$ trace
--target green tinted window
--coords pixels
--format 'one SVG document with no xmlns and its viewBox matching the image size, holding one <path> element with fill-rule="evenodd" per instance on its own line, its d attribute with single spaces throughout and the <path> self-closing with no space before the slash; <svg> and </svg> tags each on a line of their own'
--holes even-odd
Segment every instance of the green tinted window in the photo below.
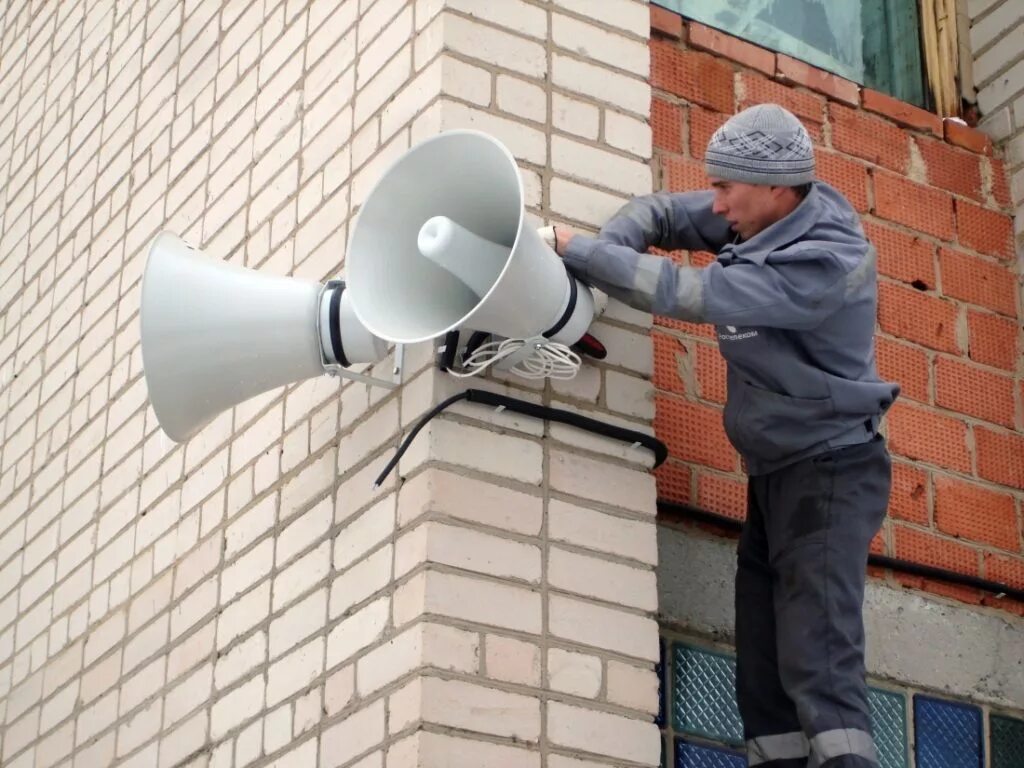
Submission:
<svg viewBox="0 0 1024 768">
<path fill-rule="evenodd" d="M 770 49 L 781 52 L 858 83 L 920 106 L 924 106 L 924 94 L 917 0 L 656 0 L 657 4 L 712 27 Z"/>
</svg>

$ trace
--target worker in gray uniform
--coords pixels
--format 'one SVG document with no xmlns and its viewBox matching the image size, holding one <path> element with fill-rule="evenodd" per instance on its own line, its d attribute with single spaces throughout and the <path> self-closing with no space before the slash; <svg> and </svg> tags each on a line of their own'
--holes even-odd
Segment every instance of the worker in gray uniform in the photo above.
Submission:
<svg viewBox="0 0 1024 768">
<path fill-rule="evenodd" d="M 887 511 L 892 466 L 878 422 L 900 392 L 898 385 L 880 380 L 875 364 L 876 256 L 851 205 L 833 187 L 815 179 L 812 141 L 801 122 L 778 104 L 754 106 L 730 118 L 710 139 L 705 162 L 712 190 L 648 195 L 630 201 L 592 239 L 560 226 L 554 230 L 556 249 L 573 275 L 635 308 L 687 321 L 714 324 L 728 375 L 723 428 L 744 461 L 748 477 L 748 512 L 739 543 L 735 593 L 738 703 L 744 726 L 749 765 L 770 768 L 867 768 L 879 765 L 870 725 L 864 662 L 863 599 L 869 546 Z M 714 252 L 718 258 L 705 268 L 681 266 L 667 258 L 646 253 L 649 247 Z"/>
</svg>

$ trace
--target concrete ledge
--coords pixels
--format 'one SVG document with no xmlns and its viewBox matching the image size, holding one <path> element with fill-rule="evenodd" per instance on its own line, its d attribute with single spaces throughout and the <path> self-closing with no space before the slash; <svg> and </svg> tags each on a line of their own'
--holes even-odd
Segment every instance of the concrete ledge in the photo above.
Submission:
<svg viewBox="0 0 1024 768">
<path fill-rule="evenodd" d="M 1016 709 L 1024 707 L 1024 619 L 991 609 L 971 607 L 900 589 L 869 579 L 865 602 L 868 673 L 874 679 Z M 732 644 L 734 640 L 733 591 L 735 568 L 735 541 L 701 533 L 658 526 L 659 563 L 658 572 L 659 621 L 666 626 Z"/>
</svg>

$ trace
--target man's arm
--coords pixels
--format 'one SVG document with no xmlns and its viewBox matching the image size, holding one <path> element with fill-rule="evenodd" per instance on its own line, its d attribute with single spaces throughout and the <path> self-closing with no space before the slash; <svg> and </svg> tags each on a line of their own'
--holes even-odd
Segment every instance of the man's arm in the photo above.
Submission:
<svg viewBox="0 0 1024 768">
<path fill-rule="evenodd" d="M 572 238 L 571 230 L 556 228 L 556 252 L 561 255 L 572 272 L 614 297 L 635 308 L 696 321 L 702 307 L 701 282 L 697 271 L 676 270 L 669 260 L 645 254 L 651 245 L 666 250 L 684 249 L 716 252 L 731 239 L 729 222 L 712 212 L 713 191 L 698 191 L 681 193 L 657 193 L 634 198 L 624 206 L 605 224 L 597 238 Z M 589 264 L 600 244 L 600 264 Z"/>
<path fill-rule="evenodd" d="M 646 252 L 651 245 L 666 250 L 684 249 L 716 252 L 731 239 L 729 224 L 725 219 L 712 213 L 713 191 L 698 191 L 681 193 L 658 193 L 636 197 L 621 208 L 602 228 L 598 236 L 600 240 L 629 247 L 638 252 Z"/>
<path fill-rule="evenodd" d="M 716 261 L 704 268 L 682 266 L 665 257 L 637 252 L 631 248 L 580 235 L 560 227 L 556 229 L 556 251 L 562 255 L 567 267 L 575 276 L 634 308 L 691 322 L 801 329 L 813 328 L 842 305 L 846 294 L 847 276 L 836 258 L 826 251 L 803 252 L 800 259 L 777 265 L 769 262 L 761 266 L 742 262 L 726 267 Z"/>
<path fill-rule="evenodd" d="M 694 322 L 703 322 L 704 306 L 701 270 L 677 265 L 669 258 L 638 252 L 627 245 L 618 245 L 576 234 L 562 227 L 556 227 L 556 252 L 562 255 L 567 268 L 573 275 L 635 309 Z"/>
</svg>

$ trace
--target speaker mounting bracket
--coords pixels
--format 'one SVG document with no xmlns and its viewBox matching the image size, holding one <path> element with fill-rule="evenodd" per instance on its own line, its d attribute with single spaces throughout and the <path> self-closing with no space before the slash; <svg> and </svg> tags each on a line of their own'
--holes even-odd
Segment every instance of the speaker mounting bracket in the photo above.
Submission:
<svg viewBox="0 0 1024 768">
<path fill-rule="evenodd" d="M 361 382 L 371 386 L 375 386 L 390 389 L 395 389 L 400 386 L 404 361 L 404 344 L 396 344 L 394 354 L 394 366 L 392 370 L 392 380 L 387 380 L 352 371 L 336 363 L 328 362 L 321 349 L 321 364 L 324 371 L 327 375 L 345 378 Z"/>
<path fill-rule="evenodd" d="M 535 355 L 537 352 L 548 340 L 540 335 L 524 339 L 521 347 L 511 354 L 495 363 L 493 367 L 497 370 L 508 371 L 515 367 L 525 360 Z"/>
<path fill-rule="evenodd" d="M 401 367 L 396 363 L 393 375 L 393 380 L 390 381 L 351 371 L 340 366 L 323 361 L 324 370 L 327 375 L 333 376 L 337 376 L 361 382 L 372 386 L 376 386 L 388 389 L 395 389 L 401 384 Z M 398 353 L 398 348 L 396 348 L 396 360 Z"/>
<path fill-rule="evenodd" d="M 404 362 L 404 344 L 396 344 L 394 351 L 394 361 L 391 380 L 383 379 L 352 371 L 338 363 L 329 361 L 325 353 L 322 326 L 318 319 L 316 329 L 321 365 L 327 375 L 340 377 L 387 389 L 394 389 L 400 386 Z M 318 306 L 322 306 L 326 292 L 344 286 L 344 281 L 338 280 L 330 280 L 320 288 L 318 300 Z"/>
</svg>

